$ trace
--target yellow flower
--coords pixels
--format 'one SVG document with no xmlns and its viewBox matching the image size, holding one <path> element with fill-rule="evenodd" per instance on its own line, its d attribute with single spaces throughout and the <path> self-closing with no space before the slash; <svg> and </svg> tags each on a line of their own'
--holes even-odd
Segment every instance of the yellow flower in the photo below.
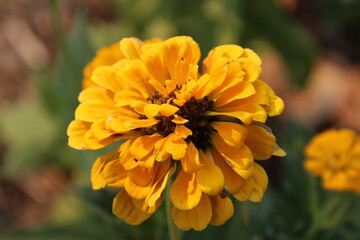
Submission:
<svg viewBox="0 0 360 240">
<path fill-rule="evenodd" d="M 306 159 L 304 165 L 307 170 L 313 174 L 322 178 L 322 184 L 324 188 L 330 190 L 354 192 L 360 194 L 360 137 L 353 130 L 347 129 L 342 129 L 338 130 L 334 129 L 329 129 L 315 136 L 306 147 L 305 150 Z"/>
<path fill-rule="evenodd" d="M 233 215 L 232 200 L 226 195 L 231 194 L 240 201 L 260 201 L 267 187 L 268 180 L 265 170 L 253 160 L 265 160 L 274 155 L 280 156 L 285 154 L 283 150 L 277 146 L 275 137 L 265 124 L 267 117 L 280 114 L 284 107 L 283 101 L 277 96 L 267 84 L 259 79 L 261 71 L 261 60 L 252 50 L 233 45 L 225 45 L 214 48 L 205 59 L 202 66 L 202 74 L 198 72 L 200 55 L 199 45 L 191 37 L 181 36 L 162 41 L 143 42 L 134 38 L 123 38 L 118 45 L 123 55 L 112 65 L 100 66 L 92 71 L 91 79 L 95 86 L 86 88 L 79 95 L 79 105 L 75 112 L 75 120 L 68 126 L 69 146 L 78 149 L 99 149 L 119 139 L 127 140 L 113 152 L 100 157 L 94 163 L 91 176 L 94 190 L 107 186 L 121 189 L 113 203 L 113 213 L 130 224 L 139 224 L 151 216 L 161 204 L 167 183 L 172 183 L 169 195 L 172 205 L 172 214 L 175 224 L 183 230 L 193 229 L 202 231 L 208 224 L 221 225 Z"/>
</svg>

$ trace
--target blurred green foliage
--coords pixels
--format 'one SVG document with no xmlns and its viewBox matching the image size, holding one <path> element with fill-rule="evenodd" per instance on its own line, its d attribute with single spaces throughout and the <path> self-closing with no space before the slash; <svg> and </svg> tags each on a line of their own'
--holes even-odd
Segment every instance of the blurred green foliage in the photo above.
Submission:
<svg viewBox="0 0 360 240">
<path fill-rule="evenodd" d="M 4 240 L 81 239 L 93 240 L 102 239 L 168 239 L 164 205 L 148 220 L 140 226 L 130 226 L 113 216 L 111 212 L 111 202 L 116 192 L 109 190 L 93 191 L 90 187 L 89 177 L 91 166 L 95 159 L 108 149 L 100 151 L 77 151 L 69 149 L 67 145 L 66 129 L 73 116 L 77 103 L 77 96 L 81 89 L 82 69 L 91 60 L 97 48 L 113 43 L 124 37 L 135 36 L 141 39 L 147 39 L 155 37 L 166 38 L 176 35 L 190 35 L 199 43 L 204 57 L 211 48 L 220 44 L 231 43 L 253 48 L 257 52 L 264 51 L 264 45 L 278 51 L 287 65 L 291 83 L 295 86 L 304 87 L 308 73 L 319 50 L 319 42 L 273 2 L 268 0 L 249 1 L 245 0 L 170 0 L 114 0 L 113 3 L 118 19 L 114 22 L 87 23 L 84 8 L 78 10 L 72 30 L 65 36 L 59 24 L 59 14 L 56 1 L 49 1 L 60 46 L 60 52 L 55 68 L 34 72 L 35 82 L 39 94 L 34 101 L 10 105 L 2 110 L 2 116 L 0 127 L 3 138 L 10 147 L 3 170 L 10 178 L 35 169 L 45 164 L 55 164 L 72 173 L 75 184 L 68 190 L 80 198 L 84 210 L 77 219 L 64 223 L 50 224 L 41 228 L 10 233 L 0 238 Z M 235 214 L 225 225 L 218 227 L 209 227 L 203 232 L 189 231 L 181 233 L 183 239 L 284 239 L 360 239 L 360 208 L 359 200 L 348 194 L 338 194 L 337 198 L 344 202 L 326 203 L 327 199 L 333 198 L 333 194 L 322 190 L 317 180 L 305 173 L 302 167 L 303 156 L 302 149 L 313 134 L 297 123 L 291 122 L 278 134 L 280 144 L 288 153 L 286 158 L 273 160 L 279 168 L 275 181 L 271 182 L 263 201 L 259 203 L 240 203 L 235 200 Z M 334 0 L 322 0 L 317 2 L 322 10 L 321 23 L 329 34 L 333 32 L 339 22 L 351 25 L 356 17 L 354 0 L 345 6 L 343 2 Z M 325 206 L 336 206 L 337 211 L 323 210 Z M 334 14 L 340 5 L 342 10 L 342 15 Z M 78 208 L 77 203 L 68 208 Z M 336 211 L 337 218 L 331 213 Z"/>
</svg>

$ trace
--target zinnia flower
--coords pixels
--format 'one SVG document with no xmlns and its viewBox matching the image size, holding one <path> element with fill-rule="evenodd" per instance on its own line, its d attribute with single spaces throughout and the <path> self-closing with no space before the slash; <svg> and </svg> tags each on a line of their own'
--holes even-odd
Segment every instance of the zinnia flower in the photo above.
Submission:
<svg viewBox="0 0 360 240">
<path fill-rule="evenodd" d="M 306 159 L 304 165 L 307 170 L 313 174 L 322 178 L 322 184 L 324 188 L 330 190 L 354 192 L 360 194 L 360 137 L 352 129 L 342 129 L 338 130 L 334 129 L 329 129 L 315 136 L 306 147 L 305 150 Z"/>
<path fill-rule="evenodd" d="M 221 225 L 233 215 L 233 205 L 228 193 L 241 201 L 260 201 L 267 187 L 268 180 L 266 172 L 255 160 L 265 160 L 274 155 L 285 155 L 284 151 L 277 146 L 275 137 L 265 124 L 267 117 L 280 114 L 284 107 L 283 102 L 266 83 L 258 79 L 261 72 L 261 60 L 252 50 L 233 45 L 225 45 L 214 48 L 204 60 L 201 75 L 199 71 L 200 50 L 198 45 L 191 37 L 181 36 L 162 41 L 143 42 L 135 38 L 126 38 L 121 40 L 116 51 L 120 52 L 118 61 L 109 65 L 96 67 L 91 74 L 91 80 L 95 86 L 85 88 L 79 95 L 80 103 L 75 112 L 75 120 L 68 126 L 69 146 L 78 149 L 100 149 L 120 139 L 127 140 L 114 151 L 98 158 L 93 166 L 91 177 L 94 190 L 107 186 L 121 189 L 113 202 L 113 213 L 130 224 L 139 224 L 151 216 L 162 203 L 165 185 L 171 184 L 169 195 L 172 205 L 172 214 L 175 224 L 183 230 L 193 229 L 202 231 L 208 224 Z"/>
</svg>

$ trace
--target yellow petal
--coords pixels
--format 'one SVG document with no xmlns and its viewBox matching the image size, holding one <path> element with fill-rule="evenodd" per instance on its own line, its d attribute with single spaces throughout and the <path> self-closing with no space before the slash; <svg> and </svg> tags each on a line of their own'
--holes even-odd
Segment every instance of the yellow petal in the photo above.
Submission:
<svg viewBox="0 0 360 240">
<path fill-rule="evenodd" d="M 137 200 L 132 198 L 132 201 L 135 207 L 141 211 L 147 213 L 151 214 L 155 212 L 158 209 L 162 202 L 162 197 L 158 199 L 157 200 L 153 207 L 152 205 L 150 208 L 149 204 L 148 206 L 145 199 L 143 200 Z"/>
<path fill-rule="evenodd" d="M 214 107 L 217 108 L 229 103 L 233 101 L 238 99 L 242 99 L 250 96 L 256 93 L 254 86 L 250 83 L 246 82 L 241 82 L 241 83 L 221 93 L 221 94 L 214 102 Z"/>
<path fill-rule="evenodd" d="M 84 136 L 84 140 L 86 147 L 86 149 L 90 149 L 95 150 L 100 149 L 106 146 L 112 142 L 113 142 L 113 139 L 110 138 L 102 140 L 103 141 L 98 141 L 95 136 L 93 132 L 93 131 L 90 130 L 86 132 Z"/>
<path fill-rule="evenodd" d="M 109 66 L 102 66 L 94 69 L 91 76 L 91 80 L 99 86 L 100 86 L 109 90 L 114 93 L 122 89 L 122 82 L 120 78 L 115 74 L 114 69 L 113 67 Z"/>
<path fill-rule="evenodd" d="M 128 176 L 132 181 L 135 184 L 139 186 L 147 186 L 151 184 L 155 175 L 156 167 L 149 168 L 145 168 L 138 166 L 128 171 Z"/>
<path fill-rule="evenodd" d="M 197 231 L 200 231 L 205 229 L 211 220 L 212 216 L 211 202 L 210 202 L 209 198 L 206 194 L 202 194 L 201 200 L 198 205 L 194 208 L 190 210 L 182 210 L 178 209 L 174 206 L 172 209 L 172 214 L 174 221 L 177 226 L 178 227 L 183 230 L 188 230 L 192 228 Z"/>
<path fill-rule="evenodd" d="M 159 121 L 155 119 L 133 119 L 135 120 L 131 120 L 124 123 L 125 128 L 128 130 L 130 130 L 138 128 L 145 128 L 150 127 L 154 125 Z"/>
<path fill-rule="evenodd" d="M 237 59 L 243 55 L 244 51 L 244 49 L 237 45 L 229 44 L 227 45 L 223 45 L 216 47 L 219 48 L 223 51 L 223 56 L 227 57 L 233 60 Z"/>
<path fill-rule="evenodd" d="M 120 60 L 124 58 L 124 57 L 120 50 L 118 42 L 115 43 L 110 46 L 104 47 L 100 49 L 96 52 L 96 55 L 91 62 L 87 64 L 83 70 L 83 75 L 84 77 L 82 83 L 83 89 L 96 86 L 96 84 L 92 81 L 91 80 L 91 75 L 94 69 L 100 66 L 110 66 Z"/>
<path fill-rule="evenodd" d="M 136 225 L 140 224 L 151 216 L 151 214 L 142 211 L 136 208 L 131 198 L 126 192 L 125 190 L 121 190 L 116 196 L 113 201 L 113 207 L 112 207 L 114 215 L 115 215 L 129 224 Z"/>
<path fill-rule="evenodd" d="M 127 176 L 127 172 L 126 172 L 118 159 L 115 159 L 115 160 L 108 162 L 105 166 L 102 172 L 103 179 L 106 181 L 107 186 L 114 188 L 119 188 L 124 187 L 125 181 Z"/>
<path fill-rule="evenodd" d="M 174 173 L 175 169 L 175 167 L 168 169 L 169 165 L 168 163 L 164 168 L 166 172 L 166 175 L 154 184 L 153 185 L 150 190 L 146 198 L 145 199 L 149 207 L 150 206 L 151 207 L 156 206 L 156 202 L 161 198 L 162 194 L 163 191 L 168 181 L 169 177 Z"/>
<path fill-rule="evenodd" d="M 123 38 L 119 43 L 121 51 L 125 56 L 126 58 L 131 59 L 135 59 L 140 57 L 140 48 L 142 44 L 142 43 L 139 39 L 133 38 Z"/>
<path fill-rule="evenodd" d="M 170 79 L 174 80 L 177 85 L 181 85 L 186 82 L 188 78 L 191 64 L 195 64 L 199 61 L 200 55 L 200 50 L 198 45 L 191 37 L 182 36 L 178 37 L 174 37 L 169 39 L 164 42 L 164 61 L 166 64 L 170 75 Z"/>
<path fill-rule="evenodd" d="M 189 120 L 185 119 L 180 116 L 175 114 L 174 120 L 173 118 L 171 121 L 177 124 L 184 124 L 190 121 Z"/>
<path fill-rule="evenodd" d="M 174 134 L 172 134 L 173 137 L 166 143 L 165 148 L 168 153 L 171 154 L 173 160 L 178 160 L 182 159 L 185 155 L 187 148 L 187 143 L 181 138 Z"/>
<path fill-rule="evenodd" d="M 166 89 L 163 84 L 158 81 L 154 79 L 150 79 L 149 82 L 154 88 L 157 91 L 165 97 L 168 97 L 168 93 Z"/>
<path fill-rule="evenodd" d="M 254 173 L 252 177 L 247 180 L 238 193 L 234 194 L 234 197 L 238 199 L 239 201 L 243 201 L 250 200 L 254 202 L 258 202 L 262 200 L 263 195 L 266 190 L 268 182 L 268 178 L 266 173 L 264 169 L 259 165 L 256 163 L 254 163 Z"/>
<path fill-rule="evenodd" d="M 126 191 L 129 195 L 130 196 L 135 199 L 140 200 L 144 199 L 148 193 L 151 187 L 151 185 L 147 185 L 143 186 L 138 185 L 130 178 L 126 178 L 125 182 L 125 186 L 124 186 Z"/>
<path fill-rule="evenodd" d="M 137 162 L 138 166 L 145 168 L 152 168 L 155 162 L 155 158 L 156 157 L 152 156 L 152 152 L 150 153 L 145 157 Z"/>
<path fill-rule="evenodd" d="M 192 135 L 192 131 L 184 125 L 176 125 L 174 132 L 182 138 L 185 139 L 190 135 Z"/>
<path fill-rule="evenodd" d="M 220 193 L 213 196 L 210 197 L 210 198 L 212 210 L 212 217 L 210 223 L 212 225 L 217 226 L 222 225 L 229 219 L 233 216 L 234 211 L 234 207 L 230 198 L 226 196 L 225 197 L 225 193 Z"/>
<path fill-rule="evenodd" d="M 252 82 L 256 81 L 259 77 L 262 71 L 261 66 L 261 61 L 259 57 L 253 51 L 249 49 L 246 49 L 243 56 L 237 60 L 242 64 L 243 69 L 246 73 L 245 77 L 244 79 L 248 81 Z"/>
<path fill-rule="evenodd" d="M 182 170 L 181 170 L 172 185 L 170 189 L 170 199 L 172 203 L 177 209 L 186 210 L 192 209 L 198 205 L 200 201 L 202 193 L 200 188 L 196 181 L 195 177 L 195 173 L 190 174 L 186 173 Z"/>
<path fill-rule="evenodd" d="M 147 135 L 141 136 L 136 139 L 131 146 L 130 150 L 131 154 L 135 159 L 140 160 L 147 156 L 150 153 L 154 150 L 154 147 L 157 141 L 161 139 L 162 137 L 160 134 L 156 133 L 152 135 Z"/>
<path fill-rule="evenodd" d="M 237 104 L 236 105 L 232 104 L 233 102 L 230 104 L 228 104 L 221 107 L 216 110 L 221 111 L 237 112 L 235 111 L 247 112 L 251 114 L 252 116 L 253 121 L 264 122 L 262 123 L 266 122 L 267 118 L 267 113 L 263 107 L 257 104 L 253 103 L 248 103 L 242 104 L 241 102 L 237 102 Z"/>
<path fill-rule="evenodd" d="M 280 147 L 277 143 L 275 146 L 275 148 L 273 154 L 275 156 L 283 157 L 287 155 L 285 151 L 281 148 Z"/>
<path fill-rule="evenodd" d="M 156 79 L 162 82 L 166 79 L 168 79 L 169 78 L 167 69 L 164 62 L 163 57 L 164 56 L 163 51 L 163 44 L 162 42 L 158 42 L 156 43 L 146 44 L 142 46 L 142 50 L 143 54 L 141 56 L 142 61 L 145 63 L 150 72 L 154 79 Z"/>
<path fill-rule="evenodd" d="M 166 148 L 167 142 L 171 140 L 172 134 L 171 134 L 167 136 L 166 137 L 161 139 L 157 141 L 155 145 L 155 149 L 154 153 L 155 161 L 159 161 L 159 162 L 167 160 L 171 155 L 167 152 Z"/>
<path fill-rule="evenodd" d="M 130 129 L 127 127 L 126 127 L 125 123 L 130 121 L 134 119 L 127 117 L 120 116 L 115 118 L 111 116 L 105 120 L 105 124 L 107 124 L 108 128 L 109 128 L 115 132 L 118 133 L 127 132 L 132 129 Z"/>
<path fill-rule="evenodd" d="M 120 147 L 120 153 L 119 160 L 124 168 L 126 170 L 130 170 L 138 166 L 137 162 L 130 152 L 130 148 L 134 140 L 135 139 L 130 139 L 122 144 Z"/>
<path fill-rule="evenodd" d="M 246 124 L 250 124 L 252 121 L 252 116 L 250 113 L 241 111 L 235 112 L 215 112 L 209 111 L 205 113 L 207 114 L 205 115 L 214 116 L 225 116 L 238 119 L 243 123 Z"/>
<path fill-rule="evenodd" d="M 195 172 L 196 180 L 201 190 L 208 195 L 214 195 L 218 193 L 223 189 L 224 185 L 224 177 L 221 171 L 221 169 L 208 159 L 202 151 L 200 151 L 199 154 L 201 164 L 203 165 L 199 170 Z"/>
<path fill-rule="evenodd" d="M 84 137 L 86 132 L 90 129 L 91 125 L 91 123 L 89 123 L 82 121 L 77 120 L 73 120 L 69 125 L 67 131 L 67 135 L 69 136 L 68 141 L 68 145 L 73 148 L 81 150 L 86 149 L 86 147 Z"/>
<path fill-rule="evenodd" d="M 140 93 L 144 99 L 148 99 L 153 95 L 154 91 L 153 87 L 149 83 L 151 76 L 147 69 L 145 65 L 142 61 L 138 59 L 134 59 L 127 62 L 125 66 L 119 66 L 116 72 L 116 77 L 121 78 L 122 84 L 125 86 L 122 88 L 132 89 L 130 90 L 136 91 Z M 115 64 L 113 67 L 115 68 Z"/>
<path fill-rule="evenodd" d="M 176 85 L 174 81 L 172 80 L 166 80 L 165 83 L 166 89 L 168 94 L 172 93 L 176 88 Z"/>
<path fill-rule="evenodd" d="M 148 104 L 146 105 L 145 105 L 144 109 L 144 113 L 147 118 L 149 118 L 149 119 L 154 117 L 159 113 L 161 105 L 155 104 Z"/>
<path fill-rule="evenodd" d="M 246 139 L 245 144 L 249 147 L 253 154 L 254 159 L 259 160 L 265 160 L 270 158 L 274 152 L 276 140 L 274 135 L 268 132 L 267 131 L 264 127 L 256 125 L 249 125 L 244 127 L 249 131 Z"/>
<path fill-rule="evenodd" d="M 243 178 L 236 172 L 233 169 L 223 157 L 216 151 L 212 151 L 213 158 L 218 167 L 220 168 L 224 176 L 225 184 L 230 194 L 238 193 L 245 182 L 244 178 Z"/>
<path fill-rule="evenodd" d="M 239 124 L 234 123 L 230 122 L 214 122 L 212 125 L 218 133 L 228 145 L 238 149 L 242 148 L 247 135 L 248 131 L 245 127 Z"/>
<path fill-rule="evenodd" d="M 106 182 L 103 177 L 102 174 L 102 172 L 106 164 L 110 161 L 117 158 L 119 155 L 119 153 L 108 153 L 97 158 L 92 167 L 91 174 L 91 175 L 92 188 L 95 190 L 103 188 L 106 186 Z"/>
<path fill-rule="evenodd" d="M 102 119 L 106 117 L 106 112 L 111 110 L 113 109 L 109 106 L 100 101 L 96 100 L 91 100 L 93 101 L 89 101 L 81 103 L 77 108 L 75 112 L 75 119 L 90 122 L 94 122 L 99 119 Z"/>
<path fill-rule="evenodd" d="M 98 120 L 94 122 L 91 127 L 91 131 L 92 131 L 96 140 L 99 141 L 103 140 L 115 134 L 115 132 L 110 129 L 107 129 L 105 125 L 105 121 L 103 120 Z"/>
<path fill-rule="evenodd" d="M 218 87 L 215 83 L 210 77 L 211 76 L 207 74 L 203 74 L 198 81 L 198 85 L 195 86 L 192 91 L 192 94 L 195 99 L 199 99 L 209 95 L 212 91 Z"/>
<path fill-rule="evenodd" d="M 185 155 L 181 160 L 182 169 L 187 173 L 191 173 L 195 172 L 201 168 L 202 166 L 201 162 L 200 164 L 199 153 L 197 149 L 194 144 L 190 141 Z"/>
<path fill-rule="evenodd" d="M 114 97 L 115 106 L 118 107 L 131 105 L 134 101 L 142 100 L 140 101 L 146 101 L 142 95 L 138 92 L 133 90 L 125 89 L 127 90 L 121 90 L 116 93 Z"/>
<path fill-rule="evenodd" d="M 100 101 L 107 105 L 112 106 L 113 104 L 113 100 L 114 96 L 113 92 L 110 91 L 104 88 L 98 87 L 91 87 L 82 91 L 79 95 L 78 99 L 80 103 L 93 100 L 95 99 Z"/>
<path fill-rule="evenodd" d="M 162 104 L 160 110 L 161 115 L 166 116 L 166 117 L 171 116 L 176 113 L 179 109 L 179 108 L 173 105 L 169 104 Z"/>
<path fill-rule="evenodd" d="M 274 95 L 269 97 L 270 105 L 271 106 L 265 106 L 264 108 L 266 109 L 269 116 L 275 116 L 279 115 L 283 112 L 284 108 L 284 103 L 282 99 L 281 98 Z"/>
<path fill-rule="evenodd" d="M 233 169 L 239 173 L 242 176 L 240 173 L 242 173 L 237 171 L 237 169 L 242 170 L 246 170 L 253 166 L 253 158 L 251 154 L 251 151 L 245 146 L 241 149 L 239 150 L 230 146 L 227 144 L 225 142 L 218 134 L 213 134 L 212 139 L 213 144 L 218 152 L 232 165 Z"/>
<path fill-rule="evenodd" d="M 143 115 L 145 115 L 144 110 L 144 109 L 147 104 L 148 103 L 140 100 L 135 100 L 137 101 L 133 101 L 130 105 L 130 107 L 134 110 L 135 110 L 136 113 Z"/>
<path fill-rule="evenodd" d="M 186 100 L 182 99 L 178 100 L 180 99 L 173 99 L 173 104 L 174 102 L 177 106 L 182 107 L 186 102 Z"/>
</svg>

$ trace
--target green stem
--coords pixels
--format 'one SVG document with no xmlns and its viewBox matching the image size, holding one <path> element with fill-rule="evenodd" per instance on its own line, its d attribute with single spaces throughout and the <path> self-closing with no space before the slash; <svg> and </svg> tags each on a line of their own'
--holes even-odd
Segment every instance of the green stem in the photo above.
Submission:
<svg viewBox="0 0 360 240">
<path fill-rule="evenodd" d="M 170 189 L 172 181 L 170 179 L 166 187 L 166 198 L 165 196 L 166 212 L 167 224 L 168 228 L 169 238 L 171 240 L 179 240 L 178 230 L 177 229 L 172 219 L 171 208 L 170 193 Z"/>
<path fill-rule="evenodd" d="M 305 239 L 316 239 L 316 235 L 322 230 L 328 229 L 340 224 L 345 220 L 348 215 L 354 199 L 350 194 L 345 194 L 341 192 L 327 192 L 325 202 L 319 209 L 319 203 L 317 204 L 317 208 L 312 210 L 314 214 L 313 217 L 313 223 L 308 230 L 306 236 L 305 234 Z"/>
</svg>

